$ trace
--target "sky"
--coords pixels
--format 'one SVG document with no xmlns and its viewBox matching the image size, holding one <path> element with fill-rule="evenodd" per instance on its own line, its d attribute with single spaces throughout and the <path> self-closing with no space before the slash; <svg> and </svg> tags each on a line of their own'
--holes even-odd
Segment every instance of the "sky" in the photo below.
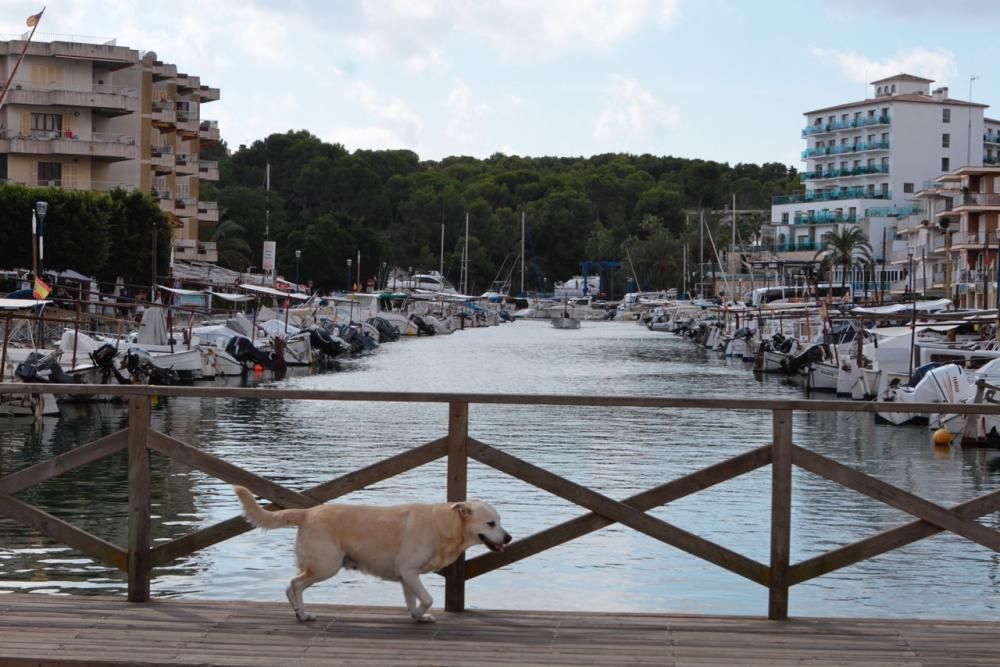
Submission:
<svg viewBox="0 0 1000 667">
<path fill-rule="evenodd" d="M 425 160 L 457 155 L 587 156 L 609 152 L 646 153 L 738 163 L 779 162 L 801 168 L 803 111 L 869 97 L 867 81 L 904 71 L 950 87 L 952 98 L 969 99 L 970 84 L 973 100 L 993 105 L 986 116 L 1000 119 L 1000 39 L 997 35 L 1000 0 L 727 0 L 168 0 L 50 0 L 35 39 L 117 39 L 117 44 L 150 52 L 221 91 L 221 100 L 202 106 L 202 119 L 218 119 L 222 136 L 232 150 L 276 132 L 303 129 L 350 149 L 411 149 Z M 42 2 L 0 0 L 0 32 L 6 40 L 25 32 L 25 18 L 41 9 Z"/>
</svg>

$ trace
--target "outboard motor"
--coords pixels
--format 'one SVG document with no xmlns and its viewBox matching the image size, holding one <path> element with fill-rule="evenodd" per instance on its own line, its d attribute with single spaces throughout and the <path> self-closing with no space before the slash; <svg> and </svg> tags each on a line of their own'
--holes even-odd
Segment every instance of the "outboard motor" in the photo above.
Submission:
<svg viewBox="0 0 1000 667">
<path fill-rule="evenodd" d="M 381 317 L 376 316 L 369 319 L 368 323 L 374 327 L 378 331 L 381 341 L 396 341 L 400 337 L 400 333 L 397 327 Z"/>
<path fill-rule="evenodd" d="M 498 312 L 498 317 L 501 322 L 509 322 L 513 321 L 513 318 L 507 310 L 501 308 Z"/>
<path fill-rule="evenodd" d="M 45 370 L 49 372 L 49 382 L 60 384 L 72 384 L 83 383 L 82 378 L 78 375 L 71 375 L 64 370 L 54 357 L 51 356 L 47 359 L 36 365 L 41 370 Z"/>
<path fill-rule="evenodd" d="M 30 353 L 23 363 L 18 364 L 14 371 L 16 376 L 23 382 L 28 383 L 49 383 L 48 379 L 39 376 L 38 371 L 37 362 L 42 355 L 35 353 Z"/>
<path fill-rule="evenodd" d="M 781 362 L 783 370 L 788 374 L 795 374 L 801 369 L 813 363 L 813 362 L 822 360 L 826 356 L 822 345 L 815 344 L 793 357 L 784 357 Z"/>
<path fill-rule="evenodd" d="M 171 368 L 162 368 L 156 365 L 147 351 L 138 347 L 128 348 L 125 359 L 126 367 L 134 383 L 145 384 L 168 385 L 175 384 L 178 380 L 178 374 Z"/>
<path fill-rule="evenodd" d="M 418 335 L 422 334 L 425 335 L 434 335 L 436 332 L 434 328 L 430 325 L 420 316 L 414 313 L 410 315 L 409 320 L 414 323 L 418 330 Z"/>
<path fill-rule="evenodd" d="M 918 367 L 913 372 L 910 378 L 907 387 L 915 388 L 926 375 L 931 371 L 943 365 L 937 362 L 932 362 Z"/>
<path fill-rule="evenodd" d="M 113 376 L 119 384 L 130 384 L 130 380 L 120 373 L 115 363 L 115 358 L 117 354 L 117 350 L 113 344 L 105 343 L 90 353 L 90 357 L 95 366 L 101 371 L 101 384 L 107 384 Z"/>
<path fill-rule="evenodd" d="M 309 329 L 310 341 L 310 345 L 325 355 L 332 358 L 344 353 L 344 346 L 339 338 L 335 338 L 322 327 L 313 327 Z"/>
<path fill-rule="evenodd" d="M 228 341 L 225 349 L 228 354 L 245 366 L 259 364 L 263 367 L 269 369 L 273 369 L 278 365 L 275 354 L 262 351 L 255 346 L 248 338 L 241 336 L 234 336 Z"/>
</svg>

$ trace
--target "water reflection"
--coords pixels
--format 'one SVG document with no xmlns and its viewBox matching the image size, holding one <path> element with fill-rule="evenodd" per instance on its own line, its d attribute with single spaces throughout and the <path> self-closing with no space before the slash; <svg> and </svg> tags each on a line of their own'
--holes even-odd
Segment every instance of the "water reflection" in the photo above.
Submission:
<svg viewBox="0 0 1000 667">
<path fill-rule="evenodd" d="M 683 340 L 625 323 L 588 323 L 578 331 L 555 330 L 543 323 L 520 323 L 386 345 L 375 355 L 346 363 L 336 373 L 288 378 L 284 385 L 300 389 L 769 397 L 801 398 L 803 390 L 773 377 L 754 378 L 739 362 L 720 360 Z M 610 496 L 620 499 L 770 441 L 770 414 L 759 412 L 473 405 L 470 435 Z M 448 409 L 444 405 L 169 399 L 153 407 L 153 426 L 247 469 L 293 487 L 307 488 L 446 434 Z M 764 614 L 767 602 L 766 590 L 627 528 L 614 525 L 469 583 L 471 606 L 601 610 L 648 610 Z M 957 537 L 938 536 L 792 589 L 791 612 L 798 615 L 994 618 L 1000 605 L 998 555 Z M 937 457 L 921 428 L 875 425 L 870 414 L 798 414 L 793 428 L 796 443 L 948 506 L 998 488 L 997 452 L 955 449 Z M 293 565 L 292 531 L 254 531 L 158 570 L 153 593 L 164 596 L 281 600 Z M 652 511 L 655 515 L 763 562 L 769 557 L 770 475 L 766 468 Z M 794 477 L 793 560 L 800 560 L 912 520 L 901 512 L 797 469 Z M 0 522 L 0 588 L 105 593 L 126 591 L 123 576 L 7 522 Z M 121 545 L 125 542 L 125 455 L 87 467 L 18 495 Z M 169 539 L 236 514 L 238 508 L 229 486 L 154 455 L 155 539 Z M 42 424 L 0 423 L 0 471 L 7 473 L 124 427 L 121 406 L 78 407 Z M 492 501 L 515 536 L 524 536 L 583 513 L 581 508 L 472 462 L 469 483 L 470 495 Z M 378 503 L 444 500 L 445 465 L 440 461 L 351 495 L 348 500 Z M 309 591 L 315 601 L 399 605 L 398 587 L 348 572 Z M 427 576 L 432 595 L 443 600 L 443 582 Z M 995 514 L 982 522 L 998 527 Z"/>
</svg>

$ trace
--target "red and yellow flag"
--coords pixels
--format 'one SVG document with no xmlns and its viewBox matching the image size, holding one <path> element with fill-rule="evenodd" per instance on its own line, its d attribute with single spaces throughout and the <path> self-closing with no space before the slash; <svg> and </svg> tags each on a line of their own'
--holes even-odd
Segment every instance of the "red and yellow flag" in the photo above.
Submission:
<svg viewBox="0 0 1000 667">
<path fill-rule="evenodd" d="M 35 300 L 44 300 L 49 295 L 51 288 L 43 281 L 39 278 L 35 277 L 32 295 Z"/>
<path fill-rule="evenodd" d="M 27 17 L 26 23 L 28 27 L 35 27 L 39 22 L 45 10 L 43 7 L 42 11 L 37 14 Z"/>
</svg>

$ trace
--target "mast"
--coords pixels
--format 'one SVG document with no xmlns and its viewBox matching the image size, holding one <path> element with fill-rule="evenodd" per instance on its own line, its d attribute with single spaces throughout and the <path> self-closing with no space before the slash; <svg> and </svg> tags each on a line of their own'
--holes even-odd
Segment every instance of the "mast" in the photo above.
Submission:
<svg viewBox="0 0 1000 667">
<path fill-rule="evenodd" d="M 703 290 L 704 286 L 704 278 L 703 274 L 704 270 L 704 231 L 705 227 L 703 210 L 700 210 L 700 226 L 699 230 L 700 244 L 699 280 L 699 297 L 704 298 Z"/>
<path fill-rule="evenodd" d="M 463 295 L 468 293 L 468 261 L 469 263 L 468 250 L 469 224 L 469 215 L 466 211 L 465 222 L 465 237 L 463 251 L 463 269 L 462 273 L 463 277 L 462 282 L 463 286 L 462 291 Z"/>
<path fill-rule="evenodd" d="M 521 224 L 521 283 L 521 295 L 524 295 L 525 291 L 524 277 L 525 269 L 524 263 L 525 261 L 525 213 L 522 209 Z"/>
<path fill-rule="evenodd" d="M 443 222 L 441 225 L 440 256 L 439 263 L 439 274 L 443 276 L 443 263 L 444 247 L 445 225 Z"/>
</svg>

